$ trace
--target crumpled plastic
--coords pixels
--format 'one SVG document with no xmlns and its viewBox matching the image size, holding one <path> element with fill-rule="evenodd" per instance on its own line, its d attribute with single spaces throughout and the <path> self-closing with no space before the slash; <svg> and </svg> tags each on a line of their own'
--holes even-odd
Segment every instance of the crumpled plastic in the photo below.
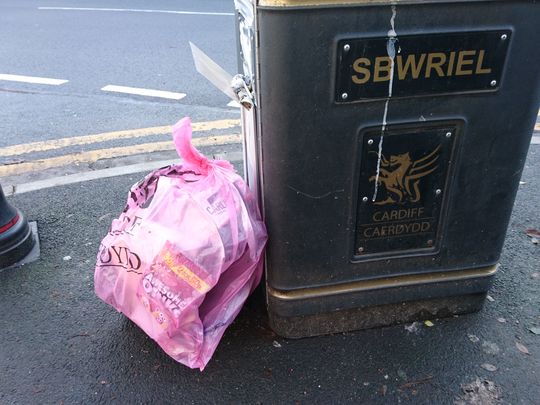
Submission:
<svg viewBox="0 0 540 405">
<path fill-rule="evenodd" d="M 228 161 L 207 159 L 191 145 L 191 123 L 189 118 L 184 118 L 173 127 L 173 136 L 177 151 L 183 159 L 182 164 L 169 166 L 152 172 L 130 189 L 126 207 L 121 215 L 112 221 L 111 228 L 101 243 L 95 270 L 95 292 L 104 301 L 131 319 L 169 355 L 175 360 L 192 368 L 203 370 L 212 356 L 225 330 L 234 320 L 248 296 L 260 282 L 263 266 L 263 250 L 268 236 L 258 208 L 256 198 Z"/>
</svg>

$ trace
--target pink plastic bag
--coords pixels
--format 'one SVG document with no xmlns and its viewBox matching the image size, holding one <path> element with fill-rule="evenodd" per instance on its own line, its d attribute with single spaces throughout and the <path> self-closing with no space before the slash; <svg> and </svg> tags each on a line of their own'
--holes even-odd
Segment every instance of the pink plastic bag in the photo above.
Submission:
<svg viewBox="0 0 540 405">
<path fill-rule="evenodd" d="M 259 283 L 262 273 L 262 253 L 267 237 L 254 196 L 229 162 L 207 159 L 191 145 L 191 121 L 185 117 L 173 127 L 173 136 L 176 148 L 183 159 L 183 164 L 171 166 L 154 171 L 131 188 L 126 208 L 119 218 L 113 220 L 109 233 L 103 240 L 98 254 L 94 280 L 96 295 L 135 322 L 174 359 L 192 368 L 204 369 L 214 352 L 225 330 L 234 320 L 248 296 Z"/>
</svg>

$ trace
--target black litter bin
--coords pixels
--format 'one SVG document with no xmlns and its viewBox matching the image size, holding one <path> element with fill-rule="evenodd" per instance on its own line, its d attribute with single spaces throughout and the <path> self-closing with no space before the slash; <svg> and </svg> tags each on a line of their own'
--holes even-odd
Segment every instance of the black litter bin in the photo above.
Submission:
<svg viewBox="0 0 540 405">
<path fill-rule="evenodd" d="M 536 1 L 424 0 L 406 1 L 261 0 L 250 3 L 254 12 L 253 59 L 255 88 L 258 98 L 253 123 L 254 137 L 247 152 L 251 170 L 259 169 L 257 180 L 269 233 L 266 276 L 268 309 L 273 329 L 285 337 L 299 337 L 465 313 L 480 309 L 494 276 L 538 111 L 540 60 L 535 41 L 539 34 L 540 4 Z"/>
</svg>

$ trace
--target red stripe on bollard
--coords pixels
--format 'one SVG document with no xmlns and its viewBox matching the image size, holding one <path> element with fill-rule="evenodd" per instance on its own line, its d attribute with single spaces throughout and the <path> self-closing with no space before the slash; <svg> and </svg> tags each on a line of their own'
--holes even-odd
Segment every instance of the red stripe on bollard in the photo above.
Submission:
<svg viewBox="0 0 540 405">
<path fill-rule="evenodd" d="M 13 219 L 6 224 L 1 227 L 0 228 L 0 234 L 5 232 L 15 225 L 18 221 L 19 219 L 19 215 L 17 214 Z"/>
</svg>

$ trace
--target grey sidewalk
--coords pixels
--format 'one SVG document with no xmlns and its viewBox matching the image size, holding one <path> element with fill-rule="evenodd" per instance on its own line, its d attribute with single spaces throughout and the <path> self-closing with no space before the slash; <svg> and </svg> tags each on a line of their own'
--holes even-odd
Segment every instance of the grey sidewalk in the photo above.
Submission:
<svg viewBox="0 0 540 405">
<path fill-rule="evenodd" d="M 40 260 L 22 268 L 0 272 L 0 403 L 200 403 L 387 403 L 450 404 L 459 398 L 472 398 L 472 393 L 465 394 L 462 387 L 478 379 L 492 381 L 495 386 L 486 396 L 495 404 L 495 396 L 510 404 L 535 404 L 540 399 L 540 337 L 528 329 L 540 326 L 540 251 L 523 232 L 527 228 L 540 228 L 538 205 L 540 198 L 540 146 L 532 145 L 508 233 L 499 273 L 484 309 L 480 313 L 441 320 L 433 320 L 434 326 L 428 327 L 420 323 L 298 340 L 288 340 L 276 337 L 268 327 L 261 294 L 253 296 L 226 334 L 205 371 L 191 370 L 171 360 L 140 329 L 97 298 L 93 291 L 93 275 L 96 252 L 112 218 L 121 211 L 130 185 L 144 174 L 118 177 L 27 193 L 9 199 L 32 219 L 38 221 L 42 252 Z M 525 346 L 531 354 L 519 352 L 516 342 Z M 497 371 L 489 371 L 489 365 L 495 366 Z"/>
</svg>

